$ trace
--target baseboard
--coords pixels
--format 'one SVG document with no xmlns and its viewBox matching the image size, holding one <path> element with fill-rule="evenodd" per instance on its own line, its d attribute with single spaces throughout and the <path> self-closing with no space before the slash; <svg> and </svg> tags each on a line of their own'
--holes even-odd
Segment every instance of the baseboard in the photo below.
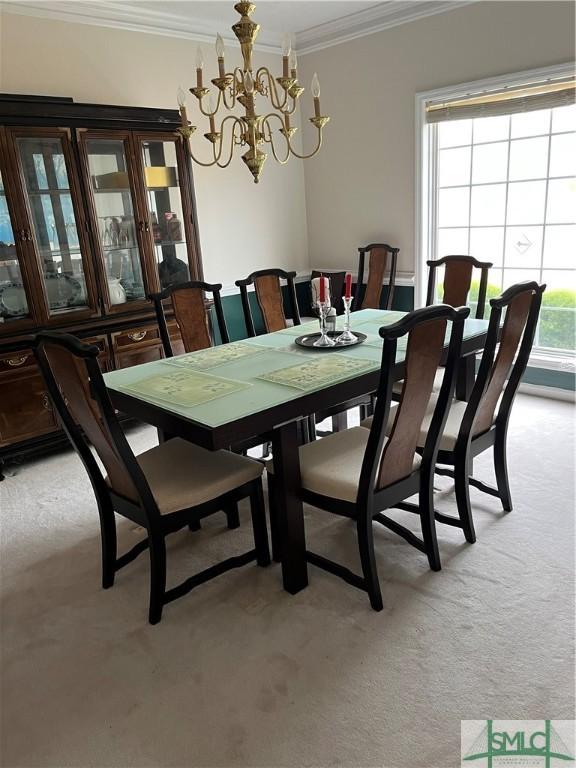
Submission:
<svg viewBox="0 0 576 768">
<path fill-rule="evenodd" d="M 576 393 L 572 390 L 564 389 L 557 387 L 546 386 L 527 383 L 521 383 L 518 391 L 525 394 L 570 402 L 576 402 Z"/>
</svg>

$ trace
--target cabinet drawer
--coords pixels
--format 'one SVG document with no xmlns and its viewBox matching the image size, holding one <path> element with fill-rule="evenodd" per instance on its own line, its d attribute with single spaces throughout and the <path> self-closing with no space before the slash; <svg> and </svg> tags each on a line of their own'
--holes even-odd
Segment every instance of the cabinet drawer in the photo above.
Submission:
<svg viewBox="0 0 576 768">
<path fill-rule="evenodd" d="M 17 352 L 5 353 L 0 354 L 0 374 L 9 373 L 13 373 L 25 370 L 36 369 L 36 361 L 33 353 L 31 349 L 25 349 Z"/>
<path fill-rule="evenodd" d="M 148 326 L 144 327 L 136 327 L 125 331 L 117 332 L 112 334 L 112 342 L 114 350 L 122 350 L 139 346 L 146 346 L 150 344 L 160 344 L 160 336 L 157 326 Z"/>
<path fill-rule="evenodd" d="M 161 344 L 149 345 L 138 348 L 120 352 L 116 351 L 114 356 L 116 369 L 120 369 L 158 360 L 163 359 L 163 350 Z"/>
<path fill-rule="evenodd" d="M 102 371 L 105 372 L 111 369 L 110 360 L 110 349 L 107 337 L 105 336 L 95 336 L 87 338 L 81 340 L 85 343 L 96 345 L 99 349 L 98 360 Z"/>
<path fill-rule="evenodd" d="M 0 380 L 0 445 L 4 445 L 34 437 L 57 430 L 58 426 L 43 378 L 35 366 L 27 371 L 9 376 L 3 376 Z"/>
</svg>

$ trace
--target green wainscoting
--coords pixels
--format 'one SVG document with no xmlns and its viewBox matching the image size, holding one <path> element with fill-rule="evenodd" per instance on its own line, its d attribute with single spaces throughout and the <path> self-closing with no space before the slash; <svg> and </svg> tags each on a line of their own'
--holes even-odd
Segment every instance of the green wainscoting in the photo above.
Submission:
<svg viewBox="0 0 576 768">
<path fill-rule="evenodd" d="M 570 371 L 558 371 L 533 367 L 529 367 L 523 378 L 524 383 L 557 388 L 569 391 L 576 391 L 576 376 Z M 247 335 L 239 292 L 222 298 L 226 320 L 231 341 L 243 340 Z M 413 308 L 414 291 L 412 286 L 396 286 L 392 310 L 409 311 Z M 304 281 L 296 284 L 297 297 L 300 309 L 302 315 L 310 315 L 310 289 L 309 282 Z M 257 333 L 263 332 L 264 328 L 255 293 L 251 291 L 249 295 L 255 325 Z M 289 317 L 289 305 L 285 293 L 285 310 Z M 221 342 L 217 333 L 217 343 Z M 383 303 L 387 297 L 383 296 Z"/>
</svg>

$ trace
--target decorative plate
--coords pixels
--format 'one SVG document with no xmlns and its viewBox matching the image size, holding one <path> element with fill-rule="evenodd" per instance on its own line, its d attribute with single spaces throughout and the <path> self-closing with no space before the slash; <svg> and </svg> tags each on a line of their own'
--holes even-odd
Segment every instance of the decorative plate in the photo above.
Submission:
<svg viewBox="0 0 576 768">
<path fill-rule="evenodd" d="M 28 311 L 28 308 L 24 286 L 20 283 L 11 282 L 0 286 L 0 314 L 10 317 L 16 317 L 26 315 Z"/>
<path fill-rule="evenodd" d="M 341 350 L 355 346 L 364 342 L 367 337 L 365 334 L 354 331 L 354 334 L 357 338 L 357 342 L 342 344 L 337 343 L 333 346 L 327 347 L 320 347 L 314 346 L 314 342 L 320 338 L 320 332 L 304 335 L 296 338 L 295 343 L 299 346 L 317 351 L 330 351 Z M 342 331 L 330 331 L 327 335 L 335 340 L 339 337 Z"/>
<path fill-rule="evenodd" d="M 65 274 L 53 273 L 46 273 L 44 275 L 49 304 L 51 309 L 61 309 L 75 306 L 82 293 L 82 286 L 79 280 L 74 277 Z"/>
</svg>

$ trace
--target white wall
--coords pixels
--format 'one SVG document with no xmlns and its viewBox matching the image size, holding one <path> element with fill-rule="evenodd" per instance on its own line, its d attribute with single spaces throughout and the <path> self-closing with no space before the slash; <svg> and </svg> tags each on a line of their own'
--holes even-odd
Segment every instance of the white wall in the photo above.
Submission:
<svg viewBox="0 0 576 768">
<path fill-rule="evenodd" d="M 186 88 L 195 85 L 195 43 L 185 40 L 16 15 L 3 12 L 0 30 L 0 92 L 68 96 L 78 101 L 151 107 L 175 108 L 175 94 L 179 84 Z M 287 166 L 280 167 L 269 156 L 258 185 L 254 184 L 250 174 L 239 156 L 228 169 L 194 167 L 201 241 L 206 279 L 228 285 L 255 269 L 273 265 L 296 270 L 306 269 L 308 264 L 303 162 L 293 158 Z M 217 75 L 213 46 L 203 46 L 206 60 L 205 81 Z M 279 71 L 280 57 L 258 53 L 255 60 Z M 205 141 L 201 135 L 209 128 L 202 123 L 193 141 L 193 147 Z M 190 120 L 198 114 L 191 95 L 188 103 Z M 229 67 L 241 63 L 231 53 L 227 62 Z M 195 150 L 199 157 L 207 159 L 207 155 Z M 231 6 L 231 22 L 235 16 Z"/>
<path fill-rule="evenodd" d="M 300 57 L 300 74 L 307 83 L 315 71 L 320 75 L 322 112 L 333 117 L 325 132 L 325 145 L 319 156 L 305 165 L 309 255 L 312 267 L 350 268 L 357 263 L 356 247 L 381 240 L 401 248 L 399 269 L 411 273 L 414 267 L 415 135 L 415 93 L 440 87 L 574 60 L 574 4 L 566 2 L 480 2 Z"/>
</svg>

